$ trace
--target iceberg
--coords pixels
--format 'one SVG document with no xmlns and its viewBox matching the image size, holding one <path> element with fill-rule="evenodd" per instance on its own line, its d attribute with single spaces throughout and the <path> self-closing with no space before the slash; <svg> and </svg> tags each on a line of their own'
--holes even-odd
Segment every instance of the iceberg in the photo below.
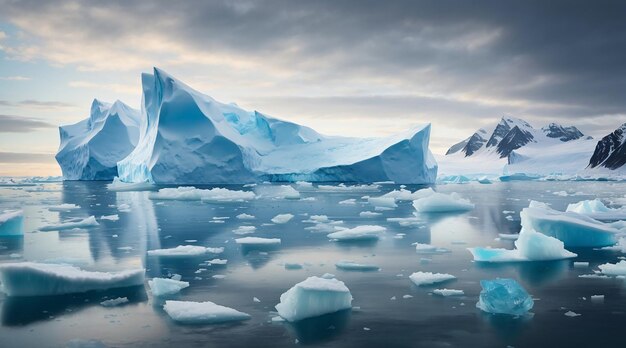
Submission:
<svg viewBox="0 0 626 348">
<path fill-rule="evenodd" d="M 468 248 L 474 257 L 474 261 L 481 262 L 511 262 L 538 261 L 557 260 L 577 257 L 577 254 L 565 250 L 563 242 L 557 239 L 535 231 L 523 229 L 515 242 L 516 249 L 511 250 L 496 248 Z"/>
<path fill-rule="evenodd" d="M 598 199 L 592 200 L 585 200 L 575 203 L 569 204 L 567 208 L 566 207 L 566 212 L 573 212 L 584 215 L 588 216 L 594 219 L 603 221 L 610 220 L 626 220 L 626 209 L 615 209 L 606 207 L 603 202 Z"/>
<path fill-rule="evenodd" d="M 183 289 L 189 287 L 189 283 L 187 282 L 166 278 L 154 278 L 148 281 L 148 284 L 153 295 L 154 296 L 158 297 L 174 295 L 178 293 Z"/>
<path fill-rule="evenodd" d="M 167 300 L 163 308 L 168 315 L 175 321 L 182 324 L 212 324 L 247 320 L 251 318 L 249 314 L 241 312 L 231 308 L 219 305 L 209 301 L 203 302 L 179 301 Z"/>
<path fill-rule="evenodd" d="M 327 237 L 334 240 L 341 241 L 356 241 L 375 240 L 379 239 L 381 233 L 385 232 L 386 228 L 381 226 L 375 225 L 362 225 L 349 229 L 345 229 L 335 232 L 328 234 Z"/>
<path fill-rule="evenodd" d="M 23 227 L 23 219 L 24 219 L 22 210 L 13 210 L 11 211 L 5 211 L 0 214 L 0 237 L 13 236 L 20 236 L 24 234 Z"/>
<path fill-rule="evenodd" d="M 142 74 L 142 118 L 138 143 L 132 152 L 117 163 L 118 176 L 122 182 L 147 182 L 159 184 L 213 184 L 258 182 L 262 181 L 355 182 L 393 181 L 397 183 L 426 184 L 435 183 L 438 165 L 428 147 L 430 136 L 430 125 L 421 126 L 387 138 L 369 138 L 363 139 L 322 135 L 310 128 L 271 117 L 256 111 L 246 111 L 233 104 L 222 103 L 193 89 L 156 67 L 151 74 Z"/>
<path fill-rule="evenodd" d="M 280 302 L 275 307 L 281 317 L 288 321 L 293 322 L 308 318 L 314 317 L 351 308 L 352 296 L 349 290 L 343 282 L 333 278 L 328 279 L 312 276 L 294 286 L 280 296 Z"/>
<path fill-rule="evenodd" d="M 417 286 L 430 285 L 456 279 L 456 277 L 450 274 L 441 273 L 421 272 L 415 272 L 409 276 L 409 279 Z"/>
<path fill-rule="evenodd" d="M 419 191 L 422 197 L 413 201 L 413 205 L 417 212 L 422 213 L 436 213 L 459 212 L 472 210 L 475 206 L 469 200 L 461 198 L 456 192 L 449 194 L 435 192 L 431 190 L 423 190 L 423 193 Z"/>
<path fill-rule="evenodd" d="M 60 139 L 60 145 L 59 150 L 55 157 L 62 170 L 64 180 L 111 180 L 118 175 L 117 162 L 128 156 L 138 143 L 140 131 L 140 113 L 120 101 L 110 104 L 95 99 L 92 104 L 89 118 L 72 125 L 63 126 L 59 127 Z"/>
<path fill-rule="evenodd" d="M 2 283 L 4 292 L 9 296 L 43 296 L 79 293 L 95 290 L 102 290 L 135 286 L 143 286 L 145 269 L 139 269 L 128 270 L 117 272 L 100 272 L 88 271 L 66 264 L 50 264 L 30 262 L 12 263 L 0 265 L 0 279 Z"/>
<path fill-rule="evenodd" d="M 39 229 L 41 231 L 58 231 L 79 228 L 87 228 L 99 226 L 99 224 L 96 220 L 95 216 L 90 216 L 90 217 L 83 219 L 74 220 L 62 223 L 44 226 Z"/>
<path fill-rule="evenodd" d="M 526 314 L 529 310 L 533 308 L 534 302 L 531 297 L 521 285 L 512 279 L 496 279 L 494 280 L 481 280 L 482 291 L 480 292 L 479 301 L 475 306 L 485 312 L 496 314 L 505 314 L 519 316 Z"/>
<path fill-rule="evenodd" d="M 522 228 L 539 232 L 558 239 L 563 242 L 565 247 L 602 247 L 612 245 L 616 243 L 616 239 L 619 229 L 591 218 L 585 215 L 570 211 L 568 212 L 561 212 L 550 208 L 547 204 L 535 201 L 531 201 L 528 207 L 523 209 L 520 214 Z"/>
<path fill-rule="evenodd" d="M 224 188 L 200 189 L 193 187 L 178 187 L 176 188 L 163 188 L 149 195 L 150 199 L 155 200 L 173 200 L 192 201 L 215 202 L 240 202 L 254 199 L 256 196 L 254 192 L 246 191 L 231 190 Z"/>
</svg>

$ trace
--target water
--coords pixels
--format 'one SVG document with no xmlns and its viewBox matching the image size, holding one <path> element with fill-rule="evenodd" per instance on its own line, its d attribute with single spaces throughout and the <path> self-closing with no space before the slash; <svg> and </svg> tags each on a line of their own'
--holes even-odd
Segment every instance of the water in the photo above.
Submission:
<svg viewBox="0 0 626 348">
<path fill-rule="evenodd" d="M 571 249 L 580 255 L 575 261 L 590 261 L 590 269 L 573 268 L 573 260 L 484 266 L 473 263 L 466 248 L 475 246 L 512 247 L 513 241 L 495 241 L 499 233 L 519 233 L 519 212 L 532 199 L 549 203 L 562 211 L 569 203 L 598 197 L 609 200 L 626 197 L 626 184 L 607 182 L 519 182 L 438 186 L 440 192 L 456 191 L 477 205 L 470 213 L 426 215 L 420 225 L 404 227 L 385 218 L 413 216 L 410 202 L 399 202 L 399 207 L 374 218 L 359 218 L 359 212 L 374 209 L 360 198 L 365 195 L 377 196 L 398 187 L 387 184 L 372 192 L 338 192 L 302 191 L 302 196 L 316 199 L 299 201 L 260 199 L 248 202 L 213 204 L 189 201 L 152 201 L 148 192 L 109 192 L 103 182 L 70 182 L 43 185 L 43 192 L 36 187 L 0 188 L 0 210 L 22 206 L 26 215 L 24 239 L 0 239 L 0 262 L 13 262 L 68 258 L 88 269 L 111 271 L 145 266 L 147 278 L 177 274 L 192 284 L 179 295 L 182 300 L 211 301 L 251 314 L 251 320 L 236 324 L 200 326 L 177 325 L 164 313 L 159 302 L 143 287 L 78 295 L 32 298 L 0 298 L 0 347 L 59 347 L 74 339 L 94 339 L 111 346 L 126 347 L 156 346 L 207 347 L 265 346 L 278 347 L 300 345 L 335 347 L 425 347 L 448 346 L 494 347 L 581 346 L 623 346 L 622 333 L 626 318 L 626 287 L 623 280 L 581 279 L 577 275 L 590 273 L 601 263 L 619 261 L 620 253 L 585 249 Z M 279 295 L 307 276 L 333 273 L 351 289 L 356 309 L 309 320 L 296 324 L 270 322 Z M 518 280 L 536 300 L 532 318 L 523 320 L 487 315 L 475 308 L 480 290 L 479 280 L 506 276 Z M 385 226 L 389 230 L 381 240 L 371 243 L 331 243 L 324 233 L 310 232 L 306 214 L 324 214 L 334 220 L 343 220 L 346 228 L 368 223 Z M 228 259 L 228 265 L 207 267 L 198 265 L 214 256 L 176 260 L 146 257 L 146 250 L 174 247 L 185 244 L 226 248 L 219 258 Z M 415 271 L 445 272 L 457 276 L 458 280 L 438 286 L 465 290 L 465 296 L 445 298 L 430 294 L 437 286 L 416 288 L 407 277 Z M 251 236 L 282 238 L 281 247 L 265 252 L 244 250 L 235 244 L 233 230 L 249 223 L 258 228 Z M 101 221 L 98 228 L 56 232 L 35 232 L 42 226 L 73 218 L 119 214 L 120 221 Z M 353 272 L 337 270 L 333 264 L 344 259 L 381 266 L 380 272 Z M 416 254 L 413 242 L 427 243 L 450 249 L 451 253 L 428 256 Z M 106 309 L 99 304 L 103 299 L 128 296 L 130 304 Z M 49 212 L 45 207 L 62 203 L 78 204 L 82 209 L 69 212 Z M 294 213 L 294 218 L 285 225 L 265 225 L 279 213 Z M 285 270 L 286 262 L 303 263 L 303 270 Z M 242 212 L 256 216 L 255 220 L 239 220 L 234 217 Z M 590 295 L 605 295 L 604 303 L 591 303 Z M 559 196 L 548 191 L 579 192 L 577 196 Z M 130 204 L 131 212 L 118 212 L 116 206 Z M 355 198 L 357 205 L 339 205 L 339 201 Z M 572 318 L 563 315 L 568 309 L 583 315 Z M 419 262 L 422 257 L 432 258 L 430 263 Z M 264 186 L 253 188 L 258 191 L 272 189 Z M 212 275 L 225 275 L 225 279 L 213 279 Z M 222 224 L 213 218 L 228 217 Z M 398 233 L 407 234 L 401 239 L 393 238 Z M 203 267 L 208 271 L 195 273 Z"/>
</svg>

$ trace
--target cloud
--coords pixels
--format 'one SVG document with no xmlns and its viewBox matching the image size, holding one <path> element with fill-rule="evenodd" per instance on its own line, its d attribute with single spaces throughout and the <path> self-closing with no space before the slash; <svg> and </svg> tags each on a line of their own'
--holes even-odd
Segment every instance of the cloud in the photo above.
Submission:
<svg viewBox="0 0 626 348">
<path fill-rule="evenodd" d="M 0 152 L 0 163 L 45 163 L 54 160 L 54 154 L 29 153 L 4 152 Z"/>
<path fill-rule="evenodd" d="M 69 81 L 68 86 L 75 88 L 84 88 L 100 90 L 108 90 L 117 93 L 125 94 L 138 95 L 139 93 L 139 87 L 135 85 L 128 85 L 113 83 L 97 83 L 86 81 Z"/>
<path fill-rule="evenodd" d="M 41 129 L 50 128 L 56 127 L 46 122 L 37 119 L 17 116 L 5 115 L 0 115 L 0 133 L 26 133 L 36 131 Z"/>
<path fill-rule="evenodd" d="M 72 108 L 76 106 L 69 103 L 57 101 L 43 101 L 31 99 L 23 100 L 12 104 L 18 106 L 24 107 L 45 108 Z"/>
<path fill-rule="evenodd" d="M 9 81 L 28 81 L 32 79 L 30 77 L 18 76 L 7 76 L 5 77 L 0 77 L 0 80 Z"/>
</svg>

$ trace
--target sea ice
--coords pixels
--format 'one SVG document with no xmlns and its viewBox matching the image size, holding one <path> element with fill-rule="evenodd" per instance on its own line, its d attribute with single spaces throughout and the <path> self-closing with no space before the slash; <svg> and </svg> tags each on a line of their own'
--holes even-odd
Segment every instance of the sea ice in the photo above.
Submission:
<svg viewBox="0 0 626 348">
<path fill-rule="evenodd" d="M 203 302 L 179 301 L 167 300 L 163 308 L 168 315 L 175 321 L 182 324 L 211 324 L 236 321 L 240 321 L 250 319 L 250 315 L 225 306 L 218 305 L 209 301 Z"/>
<path fill-rule="evenodd" d="M 271 219 L 272 222 L 278 224 L 284 224 L 290 221 L 294 216 L 295 215 L 291 214 L 287 213 L 288 214 L 279 214 L 275 216 L 275 217 Z"/>
<path fill-rule="evenodd" d="M 44 226 L 39 229 L 41 231 L 58 231 L 71 229 L 78 228 L 87 228 L 99 226 L 99 224 L 96 220 L 95 216 L 91 216 L 84 219 L 73 220 L 63 223 Z"/>
<path fill-rule="evenodd" d="M 66 212 L 68 211 L 80 209 L 80 206 L 73 204 L 65 203 L 67 204 L 63 204 L 55 205 L 47 207 L 47 209 L 50 211 L 61 212 Z"/>
<path fill-rule="evenodd" d="M 237 244 L 246 245 L 277 245 L 281 244 L 281 239 L 279 238 L 270 238 L 250 237 L 246 237 L 242 238 L 238 238 L 234 240 Z"/>
<path fill-rule="evenodd" d="M 341 241 L 354 241 L 375 240 L 379 239 L 381 233 L 385 232 L 386 228 L 381 226 L 375 225 L 362 225 L 349 229 L 345 229 L 335 232 L 328 234 L 327 237 L 334 240 Z"/>
<path fill-rule="evenodd" d="M 598 198 L 593 200 L 586 200 L 575 203 L 569 204 L 565 212 L 573 212 L 585 215 L 597 220 L 622 220 L 626 219 L 626 209 L 623 208 L 619 209 L 615 209 L 606 207 Z"/>
<path fill-rule="evenodd" d="M 499 278 L 492 280 L 481 280 L 482 289 L 476 307 L 486 312 L 496 314 L 505 314 L 519 316 L 526 314 L 534 306 L 534 301 L 522 286 L 512 279 Z"/>
<path fill-rule="evenodd" d="M 481 262 L 510 262 L 537 261 L 556 260 L 576 257 L 577 254 L 565 250 L 563 242 L 555 238 L 530 230 L 523 229 L 515 243 L 516 249 L 511 250 L 496 248 L 468 248 L 474 257 L 474 261 Z"/>
<path fill-rule="evenodd" d="M 236 218 L 242 220 L 251 220 L 255 219 L 255 216 L 249 214 L 244 213 L 237 215 Z"/>
<path fill-rule="evenodd" d="M 338 185 L 318 185 L 318 190 L 322 191 L 331 192 L 361 192 L 378 191 L 380 187 L 379 185 L 375 184 L 352 185 L 350 186 L 341 183 Z"/>
<path fill-rule="evenodd" d="M 352 296 L 349 290 L 343 282 L 336 279 L 329 279 L 312 276 L 294 286 L 280 296 L 280 303 L 275 306 L 280 316 L 288 321 L 293 322 L 308 318 L 336 312 L 342 310 L 351 308 Z"/>
<path fill-rule="evenodd" d="M 149 182 L 126 183 L 122 181 L 116 176 L 111 183 L 107 185 L 107 189 L 111 191 L 119 192 L 136 191 L 145 191 L 154 189 L 155 186 Z"/>
<path fill-rule="evenodd" d="M 371 218 L 376 217 L 382 215 L 381 213 L 368 211 L 362 211 L 364 212 L 360 212 L 359 215 L 360 217 Z"/>
<path fill-rule="evenodd" d="M 148 284 L 153 295 L 157 297 L 170 296 L 179 293 L 183 289 L 189 287 L 189 283 L 183 281 L 166 278 L 154 278 L 148 281 Z"/>
<path fill-rule="evenodd" d="M 368 199 L 368 203 L 376 207 L 391 208 L 395 208 L 398 206 L 395 202 L 395 198 L 391 197 L 386 197 L 383 196 L 379 197 L 369 197 Z"/>
<path fill-rule="evenodd" d="M 66 264 L 51 264 L 28 262 L 23 263 L 10 263 L 0 265 L 0 278 L 2 282 L 4 292 L 9 296 L 44 296 L 86 292 L 93 290 L 101 290 L 143 285 L 145 269 L 136 269 L 117 272 L 102 272 L 88 271 Z"/>
<path fill-rule="evenodd" d="M 228 261 L 229 260 L 223 259 L 213 259 L 206 262 L 210 265 L 226 265 Z"/>
<path fill-rule="evenodd" d="M 453 289 L 449 289 L 443 288 L 445 289 L 437 289 L 433 290 L 433 293 L 444 297 L 455 296 L 460 296 L 464 295 L 464 291 L 462 290 Z"/>
<path fill-rule="evenodd" d="M 610 276 L 626 276 L 626 260 L 621 260 L 621 261 L 615 264 L 608 263 L 600 265 L 598 267 L 602 273 L 602 274 Z"/>
<path fill-rule="evenodd" d="M 119 220 L 119 216 L 118 214 L 115 214 L 111 215 L 104 215 L 100 217 L 100 221 L 101 220 L 118 221 Z"/>
<path fill-rule="evenodd" d="M 299 191 L 298 191 L 289 185 L 283 185 L 277 186 L 271 185 L 273 186 L 264 187 L 264 191 L 268 191 L 260 195 L 263 197 L 278 199 L 282 199 L 295 200 L 300 199 L 301 196 Z"/>
<path fill-rule="evenodd" d="M 335 264 L 336 268 L 343 270 L 352 271 L 377 271 L 381 269 L 378 266 L 369 264 L 362 264 L 351 261 L 340 261 Z"/>
<path fill-rule="evenodd" d="M 456 279 L 456 277 L 450 274 L 441 273 L 421 272 L 415 272 L 408 277 L 416 286 L 429 285 L 451 280 Z"/>
<path fill-rule="evenodd" d="M 234 235 L 235 234 L 242 235 L 254 233 L 256 231 L 256 227 L 255 226 L 251 226 L 245 225 L 247 226 L 239 226 L 237 229 L 233 230 Z"/>
<path fill-rule="evenodd" d="M 417 243 L 413 243 L 414 246 L 415 244 L 416 253 L 421 254 L 438 254 L 447 253 L 451 251 L 449 249 L 437 247 L 429 244 Z"/>
<path fill-rule="evenodd" d="M 223 252 L 224 248 L 222 247 L 215 248 L 199 246 L 187 245 L 180 245 L 174 248 L 149 250 L 147 253 L 149 256 L 168 257 L 193 257 L 205 255 L 207 253 L 219 254 Z"/>
<path fill-rule="evenodd" d="M 127 297 L 120 297 L 112 299 L 111 299 L 100 302 L 100 306 L 101 305 L 105 307 L 113 307 L 128 303 L 129 301 Z"/>
<path fill-rule="evenodd" d="M 0 214 L 0 236 L 20 236 L 24 234 L 23 227 L 23 210 L 13 210 L 11 211 L 5 211 Z"/>
<path fill-rule="evenodd" d="M 413 201 L 413 205 L 417 212 L 422 213 L 434 213 L 457 212 L 467 211 L 473 209 L 474 205 L 469 200 L 461 198 L 456 192 L 448 194 L 434 192 L 431 194 Z"/>
<path fill-rule="evenodd" d="M 246 191 L 231 190 L 224 188 L 200 189 L 188 186 L 183 186 L 175 188 L 165 188 L 161 189 L 157 192 L 150 194 L 150 199 L 157 200 L 190 200 L 210 202 L 240 202 L 254 199 L 256 197 L 254 192 Z"/>
</svg>

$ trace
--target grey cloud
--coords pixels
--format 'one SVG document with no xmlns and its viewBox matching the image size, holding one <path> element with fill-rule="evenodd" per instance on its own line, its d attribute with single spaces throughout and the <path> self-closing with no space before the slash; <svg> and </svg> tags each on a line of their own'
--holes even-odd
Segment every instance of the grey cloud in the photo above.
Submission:
<svg viewBox="0 0 626 348">
<path fill-rule="evenodd" d="M 37 119 L 32 118 L 16 116 L 8 115 L 0 115 L 0 133 L 25 133 L 34 131 L 45 128 L 50 128 L 55 127 L 51 124 Z"/>
<path fill-rule="evenodd" d="M 4 152 L 0 152 L 0 163 L 45 163 L 50 162 L 54 160 L 54 154 L 25 153 Z"/>
</svg>

